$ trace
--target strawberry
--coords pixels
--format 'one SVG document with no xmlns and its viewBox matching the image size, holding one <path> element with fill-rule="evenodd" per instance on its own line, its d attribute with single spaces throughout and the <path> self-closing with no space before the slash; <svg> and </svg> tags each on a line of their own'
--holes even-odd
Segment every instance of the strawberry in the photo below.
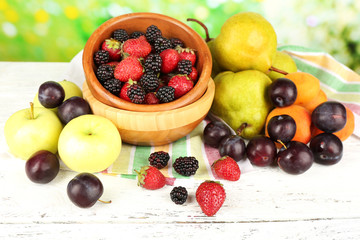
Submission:
<svg viewBox="0 0 360 240">
<path fill-rule="evenodd" d="M 138 186 L 140 186 L 146 189 L 155 190 L 164 187 L 165 183 L 165 178 L 163 174 L 156 168 L 152 166 L 144 166 L 139 170 L 141 171 L 135 171 L 138 175 Z"/>
<path fill-rule="evenodd" d="M 192 67 L 192 70 L 190 74 L 188 74 L 188 77 L 194 82 L 196 82 L 198 77 L 198 72 L 196 68 L 194 67 Z"/>
<path fill-rule="evenodd" d="M 166 74 L 174 71 L 177 67 L 177 65 L 180 59 L 179 54 L 175 49 L 167 49 L 163 51 L 160 54 L 161 60 L 162 58 L 161 72 Z"/>
<path fill-rule="evenodd" d="M 134 81 L 138 81 L 144 73 L 144 69 L 141 63 L 138 58 L 131 56 L 124 59 L 118 64 L 117 65 L 114 70 L 114 77 L 119 80 L 123 82 L 127 82 L 130 78 Z"/>
<path fill-rule="evenodd" d="M 154 92 L 150 92 L 146 94 L 145 97 L 145 103 L 148 104 L 159 104 L 160 102 L 158 98 L 156 96 Z"/>
<path fill-rule="evenodd" d="M 225 190 L 219 182 L 211 181 L 206 181 L 202 183 L 201 183 L 199 187 L 197 188 L 196 193 L 196 199 L 201 209 L 207 216 L 211 216 L 215 215 L 218 210 L 220 209 L 223 204 L 225 200 L 226 196 Z"/>
<path fill-rule="evenodd" d="M 106 39 L 102 44 L 101 49 L 109 52 L 109 55 L 110 61 L 119 61 L 121 58 L 121 46 L 120 42 L 114 39 L 110 38 L 111 39 Z"/>
<path fill-rule="evenodd" d="M 211 166 L 217 175 L 219 177 L 223 179 L 231 181 L 235 181 L 239 180 L 241 173 L 240 169 L 236 161 L 232 158 L 228 156 L 225 156 L 215 161 Z"/>
<path fill-rule="evenodd" d="M 178 74 L 173 76 L 168 83 L 168 86 L 170 86 L 174 88 L 175 90 L 175 98 L 178 98 L 182 96 L 192 89 L 194 85 L 193 81 L 191 81 L 187 75 Z"/>
<path fill-rule="evenodd" d="M 139 38 L 131 39 L 126 40 L 123 44 L 122 47 L 122 52 L 124 56 L 125 57 L 130 56 L 134 56 L 138 58 L 144 58 L 148 55 L 149 55 L 152 49 L 152 48 L 149 42 L 147 41 L 145 36 L 140 36 Z"/>
<path fill-rule="evenodd" d="M 186 59 L 184 60 L 190 60 L 192 64 L 192 66 L 194 66 L 196 61 L 196 55 L 193 49 L 187 48 L 183 48 L 178 46 L 177 48 L 176 46 L 176 49 L 179 53 L 180 60 Z"/>
</svg>

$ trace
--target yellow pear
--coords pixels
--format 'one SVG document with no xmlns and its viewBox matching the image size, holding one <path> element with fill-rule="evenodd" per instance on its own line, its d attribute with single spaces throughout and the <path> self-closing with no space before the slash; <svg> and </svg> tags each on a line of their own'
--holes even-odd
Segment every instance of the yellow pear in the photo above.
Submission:
<svg viewBox="0 0 360 240">
<path fill-rule="evenodd" d="M 290 55 L 285 52 L 281 51 L 277 51 L 273 62 L 272 67 L 284 72 L 289 73 L 297 72 L 297 67 L 295 63 L 295 62 Z M 280 73 L 276 71 L 269 71 L 268 75 L 272 80 L 276 80 L 274 79 L 285 77 L 286 74 Z"/>
<path fill-rule="evenodd" d="M 211 111 L 213 113 L 224 120 L 229 126 L 235 130 L 242 129 L 239 135 L 245 138 L 249 139 L 261 133 L 265 124 L 266 118 L 269 112 L 272 107 L 267 94 L 267 90 L 272 81 L 266 74 L 257 70 L 244 70 L 246 71 L 235 72 L 227 71 L 219 73 L 215 78 L 215 94 Z"/>
<path fill-rule="evenodd" d="M 266 73 L 272 65 L 272 62 L 275 56 L 277 45 L 277 39 L 275 31 L 271 24 L 260 14 L 252 12 L 243 12 L 234 15 L 225 21 L 222 27 L 219 35 L 214 40 L 214 49 L 213 53 L 215 58 L 221 69 L 236 72 L 243 70 L 254 69 Z"/>
</svg>

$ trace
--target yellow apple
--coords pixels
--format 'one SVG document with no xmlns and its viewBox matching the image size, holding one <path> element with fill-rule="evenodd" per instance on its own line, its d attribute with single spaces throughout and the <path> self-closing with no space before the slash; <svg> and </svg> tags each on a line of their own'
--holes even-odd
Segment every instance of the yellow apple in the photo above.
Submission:
<svg viewBox="0 0 360 240">
<path fill-rule="evenodd" d="M 65 126 L 59 137 L 58 152 L 61 159 L 65 164 L 68 167 L 72 170 L 78 172 L 87 172 L 92 173 L 104 170 L 114 163 L 120 154 L 122 143 L 120 135 L 115 125 L 109 120 L 100 116 L 88 114 L 89 115 L 83 115 L 73 119 Z"/>
<path fill-rule="evenodd" d="M 30 108 L 21 110 L 16 112 L 9 117 L 5 124 L 4 133 L 7 144 L 11 153 L 15 156 L 25 160 L 28 159 L 31 155 L 40 150 L 47 150 L 55 154 L 57 151 L 59 134 L 62 130 L 63 126 L 56 114 L 48 109 L 44 108 L 36 108 L 30 107 Z"/>
</svg>

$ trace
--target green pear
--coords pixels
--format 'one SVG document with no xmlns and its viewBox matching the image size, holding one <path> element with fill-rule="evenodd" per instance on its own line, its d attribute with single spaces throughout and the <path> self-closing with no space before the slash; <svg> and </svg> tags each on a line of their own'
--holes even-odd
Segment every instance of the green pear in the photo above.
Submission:
<svg viewBox="0 0 360 240">
<path fill-rule="evenodd" d="M 73 82 L 69 81 L 68 81 L 64 79 L 64 80 L 57 82 L 64 88 L 65 94 L 65 96 L 64 101 L 71 97 L 76 96 L 83 97 L 81 89 Z M 34 98 L 33 101 L 34 107 L 43 107 L 38 99 L 38 93 L 36 93 Z M 57 113 L 57 107 L 55 108 L 49 109 L 51 110 L 56 113 Z"/>
<path fill-rule="evenodd" d="M 221 72 L 221 70 L 218 63 L 215 58 L 214 55 L 214 39 L 212 39 L 207 42 L 207 45 L 210 50 L 212 57 L 212 70 L 211 77 L 214 79 L 215 78 L 217 74 Z"/>
<path fill-rule="evenodd" d="M 260 14 L 252 12 L 243 12 L 234 15 L 225 21 L 221 29 L 220 34 L 214 39 L 214 56 L 218 63 L 221 69 L 228 70 L 235 72 L 252 69 L 266 73 L 272 65 L 272 62 L 275 56 L 277 45 L 277 39 L 275 31 L 271 24 L 262 16 Z"/>
<path fill-rule="evenodd" d="M 235 73 L 230 71 L 220 72 L 215 78 L 215 94 L 212 107 L 211 108 L 211 112 L 223 119 L 228 125 L 236 131 L 240 128 L 243 128 L 239 134 L 244 138 L 249 139 L 261 133 L 265 124 L 266 118 L 272 107 L 267 95 L 267 88 L 272 82 L 270 78 L 264 73 L 257 70 L 246 70 Z"/>
<path fill-rule="evenodd" d="M 286 73 L 290 73 L 297 72 L 297 67 L 294 60 L 293 59 L 290 55 L 285 52 L 281 51 L 276 51 L 276 53 L 272 66 L 272 68 L 275 68 Z M 285 75 L 284 73 L 280 73 L 275 70 L 271 70 L 270 72 L 269 70 L 268 76 L 273 80 L 277 79 L 278 78 L 284 77 Z"/>
</svg>

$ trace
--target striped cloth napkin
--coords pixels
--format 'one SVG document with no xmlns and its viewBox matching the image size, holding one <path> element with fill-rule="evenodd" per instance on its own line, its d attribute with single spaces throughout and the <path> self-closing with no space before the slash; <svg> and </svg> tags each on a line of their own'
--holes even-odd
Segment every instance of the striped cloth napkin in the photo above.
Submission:
<svg viewBox="0 0 360 240">
<path fill-rule="evenodd" d="M 162 150 L 168 152 L 171 158 L 167 167 L 161 170 L 164 175 L 169 179 L 185 178 L 192 179 L 218 179 L 211 169 L 211 164 L 220 157 L 217 149 L 208 146 L 203 143 L 202 134 L 204 128 L 208 120 L 205 119 L 188 135 L 168 145 L 152 147 L 148 146 L 136 146 L 123 143 L 120 155 L 113 165 L 104 171 L 103 174 L 117 175 L 128 178 L 137 178 L 134 170 L 138 170 L 143 166 L 148 164 L 148 158 L 151 152 Z M 329 99 L 341 101 L 354 112 L 355 118 L 355 129 L 354 134 L 360 137 L 360 76 L 345 66 L 335 60 L 333 57 L 326 53 L 312 50 L 298 46 L 288 46 L 280 46 L 278 50 L 285 51 L 292 56 L 295 61 L 299 71 L 307 72 L 317 77 L 321 83 L 321 88 L 327 95 Z M 199 168 L 195 175 L 190 177 L 184 177 L 175 172 L 172 167 L 172 163 L 176 158 L 181 156 L 193 156 L 197 158 L 199 162 Z M 72 81 L 81 86 L 85 80 L 82 67 L 82 51 L 70 62 L 69 68 L 62 78 Z M 250 172 L 253 168 L 248 160 L 238 162 L 242 173 Z"/>
</svg>

